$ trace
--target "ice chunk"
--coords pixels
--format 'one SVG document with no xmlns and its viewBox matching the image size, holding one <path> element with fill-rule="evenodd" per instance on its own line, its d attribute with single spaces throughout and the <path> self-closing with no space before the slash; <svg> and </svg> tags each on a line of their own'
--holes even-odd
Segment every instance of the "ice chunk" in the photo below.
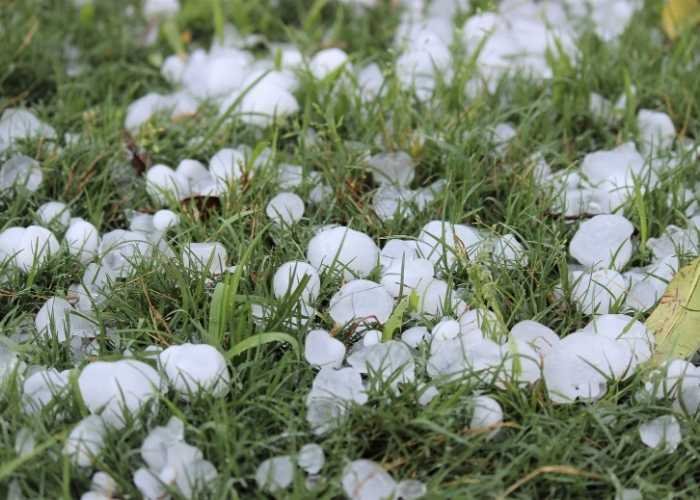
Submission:
<svg viewBox="0 0 700 500">
<path fill-rule="evenodd" d="M 511 337 L 515 339 L 526 343 L 531 346 L 542 356 L 546 355 L 553 347 L 559 343 L 560 339 L 558 335 L 552 330 L 546 326 L 538 322 L 530 320 L 524 320 L 513 326 L 510 332 Z"/>
<path fill-rule="evenodd" d="M 353 500 L 380 500 L 394 497 L 397 488 L 397 484 L 391 476 L 378 464 L 372 461 L 363 459 L 353 461 L 343 470 L 342 479 L 342 483 L 343 489 L 347 497 Z"/>
<path fill-rule="evenodd" d="M 398 152 L 383 153 L 375 154 L 367 159 L 367 163 L 371 170 L 377 183 L 383 185 L 408 186 L 412 181 L 415 175 L 415 166 L 412 158 L 405 151 L 396 151 Z"/>
<path fill-rule="evenodd" d="M 306 262 L 298 261 L 291 261 L 283 264 L 276 271 L 273 278 L 273 292 L 276 298 L 281 299 L 286 295 L 296 292 L 301 283 L 304 278 L 308 279 L 299 297 L 302 301 L 309 303 L 313 303 L 317 298 L 320 292 L 320 278 L 316 269 Z"/>
<path fill-rule="evenodd" d="M 572 274 L 573 281 L 572 298 L 577 304 L 583 313 L 588 314 L 608 314 L 614 305 L 620 303 L 628 289 L 628 284 L 621 274 L 612 270 L 599 270 L 591 273 L 584 273 L 580 271 L 574 271 Z"/>
<path fill-rule="evenodd" d="M 397 297 L 410 294 L 411 291 L 420 289 L 423 286 L 432 281 L 434 274 L 433 264 L 427 259 L 416 259 L 409 262 L 397 260 L 387 268 L 383 270 L 382 275 L 381 283 L 393 297 Z"/>
<path fill-rule="evenodd" d="M 666 415 L 656 418 L 639 426 L 639 432 L 641 440 L 647 447 L 661 449 L 667 453 L 671 453 L 676 450 L 682 438 L 680 426 L 676 418 L 672 415 Z"/>
<path fill-rule="evenodd" d="M 637 116 L 637 124 L 639 131 L 641 144 L 644 150 L 650 152 L 654 150 L 661 150 L 671 148 L 677 132 L 671 119 L 666 113 L 644 109 L 640 109 Z"/>
<path fill-rule="evenodd" d="M 356 275 L 361 278 L 365 277 L 377 266 L 379 255 L 379 249 L 371 238 L 364 233 L 342 226 L 338 226 L 320 231 L 310 240 L 307 252 L 308 261 L 319 271 L 329 268 L 337 267 L 342 270 L 345 278 L 350 279 Z"/>
<path fill-rule="evenodd" d="M 266 207 L 266 215 L 274 222 L 279 225 L 290 225 L 300 220 L 303 216 L 305 208 L 303 200 L 296 194 L 289 192 L 282 192 L 273 197 L 268 203 Z"/>
<path fill-rule="evenodd" d="M 181 345 L 173 345 L 162 351 L 159 356 L 159 361 L 170 383 L 183 398 L 187 399 L 193 394 L 201 392 L 209 394 L 215 397 L 223 397 L 230 391 L 230 376 L 224 356 L 213 346 L 206 344 L 194 344 L 186 343 Z"/>
<path fill-rule="evenodd" d="M 365 321 L 383 323 L 390 317 L 394 304 L 391 296 L 382 285 L 368 280 L 359 279 L 348 282 L 331 298 L 329 312 L 334 321 L 341 325 L 356 321 Z"/>
<path fill-rule="evenodd" d="M 64 236 L 65 241 L 67 245 L 69 253 L 79 259 L 81 263 L 86 264 L 95 258 L 100 244 L 100 239 L 98 231 L 94 225 L 80 218 L 73 218 Z"/>
<path fill-rule="evenodd" d="M 31 192 L 36 192 L 39 188 L 43 180 L 43 174 L 38 162 L 32 158 L 22 155 L 14 155 L 0 167 L 0 192 L 15 187 L 21 187 Z M 3 147 L 0 141 L 0 149 Z"/>
<path fill-rule="evenodd" d="M 294 477 L 294 464 L 291 457 L 285 455 L 267 459 L 258 466 L 255 476 L 256 482 L 259 488 L 263 489 L 270 492 L 278 492 L 287 488 L 291 485 Z"/>
<path fill-rule="evenodd" d="M 104 447 L 104 442 L 106 434 L 106 428 L 104 422 L 98 415 L 89 415 L 82 420 L 72 429 L 67 438 L 62 452 L 76 465 L 80 467 L 86 467 L 91 466 Z"/>
<path fill-rule="evenodd" d="M 222 274 L 226 268 L 227 254 L 226 248 L 220 242 L 203 242 L 201 243 L 190 243 L 185 246 L 182 252 L 182 260 L 185 267 L 195 272 L 205 272 L 211 275 L 215 275 Z"/>
<path fill-rule="evenodd" d="M 305 358 L 311 365 L 323 368 L 323 367 L 328 366 L 335 368 L 340 368 L 344 359 L 346 350 L 345 345 L 340 341 L 332 336 L 325 330 L 312 330 L 307 335 L 305 341 L 305 349 L 304 354 Z"/>
<path fill-rule="evenodd" d="M 314 443 L 308 443 L 301 448 L 297 456 L 297 463 L 303 470 L 310 474 L 318 474 L 322 468 L 325 462 L 325 455 L 322 447 Z"/>
<path fill-rule="evenodd" d="M 621 270 L 630 259 L 632 254 L 632 244 L 630 238 L 635 228 L 625 217 L 618 215 L 599 215 L 582 223 L 578 230 L 572 239 L 569 248 L 571 255 L 583 265 L 591 269 L 607 269 L 611 267 L 617 270 Z"/>
<path fill-rule="evenodd" d="M 58 201 L 51 201 L 41 205 L 37 210 L 37 217 L 39 224 L 48 227 L 55 225 L 60 229 L 62 229 L 68 226 L 71 220 L 71 216 L 70 211 L 66 204 Z"/>
<path fill-rule="evenodd" d="M 473 403 L 474 409 L 470 424 L 470 429 L 482 429 L 495 427 L 503 422 L 503 411 L 498 401 L 489 396 L 481 395 L 473 398 Z M 487 433 L 488 438 L 492 438 L 499 432 L 500 428 L 496 428 Z"/>
</svg>

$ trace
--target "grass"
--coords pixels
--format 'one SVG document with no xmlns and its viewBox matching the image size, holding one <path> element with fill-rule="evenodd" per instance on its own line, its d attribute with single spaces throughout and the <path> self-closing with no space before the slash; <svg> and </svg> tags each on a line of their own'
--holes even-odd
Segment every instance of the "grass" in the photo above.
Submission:
<svg viewBox="0 0 700 500">
<path fill-rule="evenodd" d="M 302 223 L 283 229 L 269 226 L 263 209 L 277 188 L 271 171 L 263 171 L 221 200 L 221 207 L 204 217 L 191 209 L 184 210 L 181 224 L 171 243 L 176 250 L 189 241 L 219 240 L 226 246 L 232 264 L 246 263 L 234 299 L 210 337 L 212 284 L 164 258 L 144 262 L 134 276 L 120 283 L 99 319 L 105 330 L 116 334 L 116 343 L 102 339 L 101 355 L 109 358 L 129 346 L 134 352 L 154 343 L 163 345 L 211 339 L 225 350 L 259 332 L 282 331 L 302 342 L 308 326 L 286 325 L 284 314 L 262 326 L 250 317 L 253 303 L 273 303 L 270 278 L 281 262 L 303 258 L 315 226 L 338 222 L 366 232 L 380 243 L 390 236 L 414 236 L 425 222 L 439 217 L 503 233 L 513 231 L 527 244 L 530 265 L 522 270 L 506 270 L 481 263 L 462 262 L 448 280 L 473 305 L 498 310 L 508 325 L 534 318 L 565 335 L 588 322 L 569 300 L 551 295 L 567 268 L 567 245 L 576 225 L 548 213 L 552 194 L 537 191 L 529 174 L 528 156 L 539 151 L 556 170 L 575 165 L 586 153 L 636 138 L 634 108 L 613 126 L 595 119 L 587 110 L 590 90 L 614 98 L 634 84 L 637 107 L 667 111 L 683 136 L 698 138 L 700 81 L 697 75 L 699 35 L 694 32 L 669 45 L 659 33 L 659 2 L 647 2 L 617 44 L 604 45 L 590 33 L 580 40 L 581 60 L 577 66 L 558 60 L 551 83 L 538 84 L 519 78 L 502 83 L 495 94 L 466 101 L 462 86 L 474 68 L 466 57 L 457 58 L 453 85 L 439 85 L 432 103 L 418 103 L 391 77 L 391 38 L 399 18 L 388 2 L 366 14 L 329 1 L 229 2 L 188 1 L 177 21 L 184 40 L 207 47 L 217 30 L 210 11 L 212 4 L 243 33 L 261 33 L 273 40 L 290 39 L 310 54 L 322 45 L 346 48 L 357 65 L 376 60 L 389 75 L 386 96 L 371 105 L 361 105 L 351 92 L 334 90 L 335 82 L 304 79 L 298 95 L 303 111 L 278 127 L 258 131 L 234 121 L 215 128 L 215 110 L 204 109 L 194 118 L 171 123 L 166 119 L 148 122 L 136 140 L 155 162 L 173 165 L 190 156 L 205 161 L 222 146 L 241 144 L 278 149 L 283 160 L 319 171 L 335 192 L 330 204 L 309 208 Z M 340 472 L 348 460 L 367 458 L 381 462 L 395 477 L 425 480 L 431 498 L 483 498 L 507 494 L 515 498 L 609 498 L 622 488 L 640 488 L 646 498 L 696 497 L 700 484 L 700 421 L 683 417 L 684 441 L 670 456 L 643 446 L 636 431 L 640 423 L 669 411 L 668 404 L 636 401 L 641 375 L 611 389 L 599 403 L 552 407 L 541 383 L 531 389 L 488 390 L 504 406 L 505 426 L 493 441 L 469 431 L 470 398 L 477 389 L 470 379 L 449 385 L 427 408 L 417 405 L 418 390 L 409 386 L 398 396 L 374 386 L 367 406 L 355 408 L 343 426 L 319 441 L 328 456 L 317 498 L 341 497 Z M 72 213 L 93 222 L 102 232 L 126 226 L 126 209 L 154 210 L 125 154 L 122 127 L 127 104 L 149 91 L 168 91 L 156 63 L 173 51 L 164 37 L 147 49 L 138 43 L 145 26 L 141 16 L 125 14 L 127 2 L 102 1 L 81 13 L 68 1 L 9 0 L 0 11 L 4 50 L 0 51 L 0 108 L 28 105 L 60 133 L 81 132 L 83 140 L 56 153 L 46 144 L 24 143 L 24 152 L 40 160 L 45 179 L 39 192 L 0 197 L 0 228 L 31 223 L 38 205 L 53 198 L 69 203 Z M 117 479 L 122 497 L 138 497 L 131 475 L 141 462 L 138 450 L 149 427 L 164 424 L 173 413 L 186 421 L 186 439 L 219 469 L 210 498 L 258 498 L 253 474 L 261 461 L 276 454 L 293 453 L 313 438 L 306 423 L 304 399 L 314 373 L 295 351 L 278 342 L 231 357 L 232 391 L 226 399 L 201 398 L 187 404 L 166 394 L 157 413 L 110 436 L 97 466 Z M 88 489 L 91 472 L 71 467 L 59 452 L 68 429 L 86 412 L 71 394 L 30 419 L 22 413 L 19 390 L 10 382 L 0 395 L 0 497 L 15 479 L 27 498 L 75 498 Z M 80 263 L 61 253 L 39 272 L 28 276 L 10 272 L 0 287 L 0 331 L 4 341 L 16 346 L 27 364 L 73 368 L 66 346 L 41 340 L 14 344 L 18 332 L 32 333 L 33 316 L 47 297 L 62 294 L 83 275 Z M 345 141 L 373 144 L 379 135 L 388 147 L 408 149 L 418 161 L 417 178 L 421 184 L 444 177 L 450 187 L 416 219 L 382 223 L 372 212 L 370 182 L 359 152 Z M 685 224 L 678 196 L 669 207 L 666 196 L 700 180 L 698 165 L 687 158 L 656 190 L 639 195 L 623 212 L 646 237 L 656 237 L 669 224 Z M 519 135 L 503 160 L 493 158 L 485 138 L 489 127 L 506 120 L 515 123 Z M 25 425 L 38 435 L 37 452 L 19 463 L 13 450 L 15 435 Z M 65 76 L 64 42 L 78 46 L 89 69 L 77 79 Z M 323 280 L 322 305 L 339 288 L 340 279 L 329 275 Z M 310 498 L 300 475 L 284 498 Z M 333 326 L 322 306 L 318 325 Z M 315 145 L 304 139 L 311 128 L 320 139 Z M 631 264 L 647 264 L 642 251 Z M 313 186 L 300 188 L 302 198 Z"/>
</svg>

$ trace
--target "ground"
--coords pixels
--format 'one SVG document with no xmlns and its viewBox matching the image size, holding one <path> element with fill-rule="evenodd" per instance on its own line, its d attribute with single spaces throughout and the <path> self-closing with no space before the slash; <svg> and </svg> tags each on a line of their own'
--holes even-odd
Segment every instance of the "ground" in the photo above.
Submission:
<svg viewBox="0 0 700 500">
<path fill-rule="evenodd" d="M 264 207 L 276 190 L 274 179 L 257 176 L 204 215 L 185 210 L 174 242 L 217 240 L 227 247 L 231 265 L 246 261 L 235 302 L 225 318 L 231 335 L 221 340 L 223 348 L 262 331 L 284 331 L 302 342 L 306 332 L 274 320 L 260 327 L 251 320 L 250 304 L 272 301 L 271 276 L 282 262 L 303 258 L 315 226 L 338 222 L 367 233 L 380 243 L 390 235 L 414 235 L 431 219 L 446 219 L 519 235 L 528 247 L 529 265 L 523 269 L 492 268 L 483 281 L 465 260 L 449 278 L 453 287 L 470 286 L 470 304 L 498 309 L 508 325 L 533 318 L 564 334 L 588 323 L 572 302 L 554 294 L 569 260 L 567 246 L 576 225 L 550 212 L 551 200 L 534 186 L 527 157 L 540 151 L 555 170 L 578 163 L 587 152 L 611 147 L 637 136 L 634 112 L 612 126 L 589 113 L 589 92 L 615 97 L 634 85 L 638 107 L 666 111 L 681 134 L 694 139 L 699 131 L 698 32 L 670 44 L 659 30 L 659 4 L 648 1 L 616 43 L 604 44 L 591 33 L 582 37 L 578 65 L 558 61 L 552 81 L 541 83 L 515 78 L 492 93 L 466 99 L 463 84 L 472 69 L 469 58 L 457 58 L 452 85 L 439 85 L 431 103 L 421 103 L 392 83 L 383 98 L 369 105 L 329 92 L 325 82 L 302 80 L 302 111 L 277 126 L 257 130 L 237 122 L 221 123 L 213 109 L 203 108 L 191 119 L 151 121 L 132 139 L 153 163 L 177 164 L 183 158 L 207 159 L 225 145 L 275 146 L 292 163 L 315 169 L 334 190 L 329 203 L 307 209 L 304 221 L 286 229 L 268 225 Z M 257 465 L 270 456 L 296 452 L 305 442 L 319 441 L 328 457 L 317 498 L 340 497 L 340 474 L 347 461 L 366 457 L 382 464 L 396 477 L 424 480 L 431 498 L 480 498 L 506 494 L 515 498 L 607 498 L 624 488 L 639 488 L 646 498 L 696 497 L 700 479 L 700 422 L 690 417 L 682 421 L 683 439 L 677 451 L 669 455 L 641 444 L 638 424 L 668 411 L 668 404 L 635 402 L 642 374 L 615 386 L 596 404 L 551 405 L 542 383 L 527 391 L 514 387 L 489 392 L 503 405 L 505 424 L 494 440 L 468 430 L 469 400 L 476 388 L 469 382 L 455 382 L 427 407 L 417 405 L 415 388 L 394 395 L 378 388 L 336 431 L 315 439 L 306 422 L 305 396 L 315 372 L 286 344 L 270 344 L 231 358 L 232 388 L 227 398 L 184 401 L 168 394 L 146 426 L 163 425 L 173 413 L 186 421 L 186 436 L 219 470 L 211 498 L 260 498 L 254 478 Z M 126 209 L 156 210 L 126 155 L 123 125 L 127 105 L 148 91 L 170 91 L 159 71 L 160 61 L 174 50 L 165 35 L 152 46 L 142 46 L 143 19 L 128 15 L 125 2 L 98 2 L 94 10 L 76 8 L 69 2 L 7 2 L 0 12 L 3 46 L 0 52 L 0 109 L 26 105 L 60 133 L 81 133 L 86 139 L 57 153 L 33 142 L 23 146 L 27 154 L 40 159 L 45 181 L 37 193 L 0 198 L 0 228 L 29 225 L 39 204 L 55 199 L 69 203 L 72 213 L 92 222 L 101 232 L 127 226 Z M 205 276 L 190 276 L 176 263 L 156 259 L 142 263 L 137 273 L 119 285 L 99 319 L 135 351 L 153 343 L 164 346 L 201 339 L 208 329 L 211 285 Z M 374 61 L 388 68 L 394 56 L 390 45 L 398 17 L 390 2 L 364 12 L 330 2 L 227 2 L 222 14 L 242 32 L 295 41 L 307 54 L 328 46 L 342 47 L 357 62 Z M 23 414 L 19 390 L 8 388 L 0 399 L 0 496 L 15 479 L 27 498 L 76 498 L 89 489 L 91 471 L 71 466 L 61 455 L 62 441 L 83 410 L 75 397 L 65 396 L 50 410 L 29 418 Z M 388 145 L 409 151 L 417 161 L 420 183 L 443 178 L 450 187 L 412 220 L 382 222 L 373 214 L 367 173 L 347 140 L 373 145 L 378 134 Z M 62 253 L 37 273 L 13 273 L 0 287 L 0 330 L 5 338 L 26 327 L 47 297 L 63 293 L 83 275 L 80 262 Z M 683 224 L 682 206 L 667 202 L 668 194 L 700 180 L 697 163 L 687 162 L 623 212 L 648 237 L 658 236 L 669 223 Z M 110 435 L 97 467 L 115 477 L 123 497 L 138 498 L 131 475 L 141 464 L 138 449 L 147 430 L 132 424 Z M 182 42 L 207 46 L 215 34 L 209 2 L 189 2 L 177 20 Z M 65 369 L 74 367 L 66 350 L 55 341 L 21 344 L 23 362 Z M 505 158 L 494 157 L 485 135 L 491 127 L 508 120 L 519 132 Z M 14 450 L 16 432 L 27 425 L 38 435 L 36 451 L 18 462 Z M 86 68 L 79 76 L 67 77 L 64 44 L 69 42 L 80 50 Z M 309 498 L 302 475 L 282 497 Z M 323 304 L 337 290 L 340 280 L 325 280 L 321 294 Z M 303 141 L 311 127 L 320 137 L 316 146 Z M 319 325 L 333 326 L 323 306 Z M 643 253 L 636 253 L 634 265 L 646 264 Z M 105 343 L 102 357 L 117 357 Z M 304 199 L 311 186 L 299 190 Z"/>
</svg>

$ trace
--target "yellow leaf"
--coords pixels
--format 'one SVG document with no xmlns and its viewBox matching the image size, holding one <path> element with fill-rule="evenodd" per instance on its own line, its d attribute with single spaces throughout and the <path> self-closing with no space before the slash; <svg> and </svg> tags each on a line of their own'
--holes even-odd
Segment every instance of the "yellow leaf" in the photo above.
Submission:
<svg viewBox="0 0 700 500">
<path fill-rule="evenodd" d="M 662 28 L 670 39 L 676 39 L 682 31 L 695 25 L 700 21 L 700 0 L 668 0 L 664 6 L 662 12 Z"/>
<path fill-rule="evenodd" d="M 656 351 L 653 362 L 659 364 L 671 358 L 690 358 L 700 347 L 700 257 L 689 265 L 681 269 L 669 285 L 659 304 L 648 319 L 646 323 L 647 327 L 654 332 L 656 339 Z"/>
</svg>

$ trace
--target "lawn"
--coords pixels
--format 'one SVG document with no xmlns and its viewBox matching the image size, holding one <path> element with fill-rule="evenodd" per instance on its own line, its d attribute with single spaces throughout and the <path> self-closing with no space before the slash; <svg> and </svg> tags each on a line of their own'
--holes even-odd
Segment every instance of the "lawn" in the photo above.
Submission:
<svg viewBox="0 0 700 500">
<path fill-rule="evenodd" d="M 689 31 L 671 43 L 660 28 L 661 1 L 598 1 L 588 14 L 579 1 L 561 2 L 545 12 L 542 3 L 438 0 L 415 9 L 416 1 L 181 0 L 179 12 L 164 13 L 169 1 L 6 0 L 0 8 L 0 336 L 0 497 L 7 498 L 149 498 L 411 498 L 410 488 L 430 498 L 689 498 L 700 497 L 700 369 L 686 364 L 682 389 L 653 386 L 663 378 L 640 346 L 646 320 L 675 272 L 698 255 L 700 31 Z M 672 415 L 674 426 L 648 447 L 639 427 Z M 579 335 L 581 348 L 536 344 L 543 334 Z M 607 314 L 625 314 L 642 337 L 620 340 L 624 333 Z M 30 177 L 13 175 L 11 162 L 21 163 Z M 527 52 L 509 59 L 513 45 Z"/>
</svg>

